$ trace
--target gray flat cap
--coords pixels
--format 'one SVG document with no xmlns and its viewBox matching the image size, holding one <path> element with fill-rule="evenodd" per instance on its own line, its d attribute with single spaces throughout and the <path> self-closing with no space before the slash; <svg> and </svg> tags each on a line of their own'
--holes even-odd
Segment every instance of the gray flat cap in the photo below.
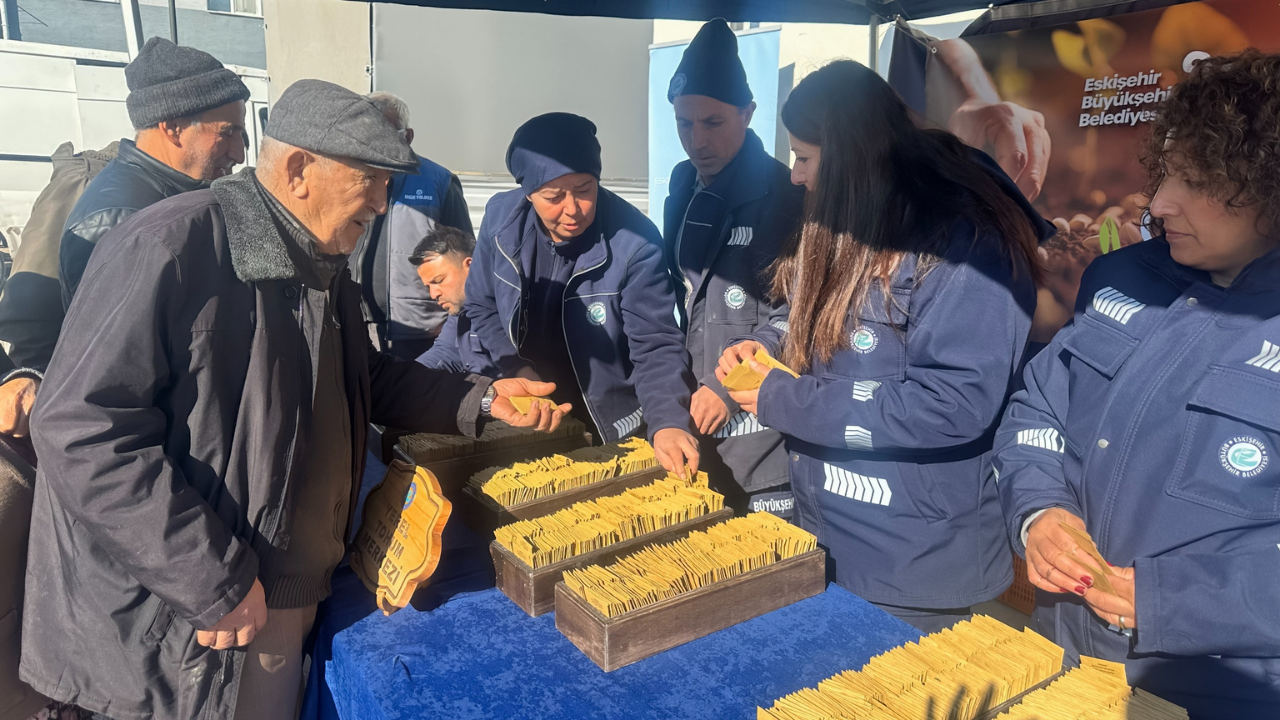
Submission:
<svg viewBox="0 0 1280 720">
<path fill-rule="evenodd" d="M 373 104 L 361 96 L 336 84 L 314 79 L 304 79 L 294 83 L 282 93 L 270 115 L 264 135 L 285 143 L 320 154 L 351 159 L 375 167 L 403 173 L 417 173 L 419 169 L 418 157 L 396 129 Z"/>
</svg>

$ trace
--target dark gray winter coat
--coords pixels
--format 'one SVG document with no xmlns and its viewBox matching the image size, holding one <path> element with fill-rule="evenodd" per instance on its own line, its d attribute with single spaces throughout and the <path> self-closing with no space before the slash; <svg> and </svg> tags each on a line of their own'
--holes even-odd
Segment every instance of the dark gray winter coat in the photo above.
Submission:
<svg viewBox="0 0 1280 720">
<path fill-rule="evenodd" d="M 174 197 L 140 211 L 99 241 L 65 322 L 63 336 L 44 380 L 32 427 L 41 461 L 36 485 L 26 589 L 21 677 L 40 692 L 119 719 L 229 719 L 233 714 L 244 650 L 213 651 L 194 642 L 195 630 L 208 628 L 243 600 L 257 575 L 260 550 L 289 543 L 293 497 L 307 488 L 298 473 L 307 450 L 308 409 L 326 290 L 304 285 L 248 169 L 204 189 Z M 479 405 L 489 380 L 440 372 L 373 352 L 362 320 L 359 289 L 344 272 L 333 294 L 341 326 L 353 452 L 352 478 L 361 477 L 369 421 L 420 431 L 475 434 Z"/>
</svg>

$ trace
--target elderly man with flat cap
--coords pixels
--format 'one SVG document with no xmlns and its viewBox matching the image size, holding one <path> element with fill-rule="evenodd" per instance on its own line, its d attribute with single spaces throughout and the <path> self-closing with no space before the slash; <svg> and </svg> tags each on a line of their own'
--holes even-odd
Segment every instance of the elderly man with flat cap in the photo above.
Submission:
<svg viewBox="0 0 1280 720">
<path fill-rule="evenodd" d="M 766 322 L 774 305 L 768 297 L 768 269 L 797 225 L 803 204 L 804 188 L 792 185 L 788 167 L 772 157 L 749 126 L 755 107 L 734 34 L 723 19 L 705 23 L 687 48 L 669 86 L 678 133 L 689 160 L 679 163 L 672 172 L 664 213 L 666 255 L 674 278 L 693 371 L 699 383 L 691 402 L 692 417 L 702 437 L 706 465 L 714 487 L 726 495 L 726 503 L 738 511 L 767 511 L 789 518 L 793 508 L 783 438 L 736 405 L 715 375 L 719 357 L 731 339 L 752 333 Z"/>
<path fill-rule="evenodd" d="M 686 464 L 696 471 L 699 457 L 688 408 L 692 379 L 681 333 L 674 320 L 674 289 L 662 260 L 661 239 L 653 223 L 629 203 L 600 185 L 602 161 L 594 123 L 570 113 L 549 113 L 529 120 L 517 130 L 506 154 L 507 167 L 521 187 L 493 196 L 486 208 L 466 285 L 464 309 L 491 364 L 484 372 L 502 377 L 528 377 L 556 383 L 555 401 L 572 405 L 600 442 L 609 443 L 640 432 L 651 442 L 663 467 L 684 477 Z"/>
<path fill-rule="evenodd" d="M 291 718 L 297 713 L 302 645 L 344 550 L 365 458 L 365 428 L 370 421 L 421 431 L 478 434 L 487 416 L 546 430 L 555 427 L 568 407 L 516 413 L 509 396 L 552 393 L 550 384 L 446 373 L 373 352 L 361 317 L 360 292 L 344 266 L 364 228 L 385 209 L 389 176 L 418 168 L 414 153 L 370 101 L 330 83 L 303 79 L 280 95 L 256 167 L 139 211 L 99 242 L 72 306 L 33 418 L 33 436 L 40 457 L 29 556 L 21 677 L 42 694 L 118 718 Z"/>
</svg>

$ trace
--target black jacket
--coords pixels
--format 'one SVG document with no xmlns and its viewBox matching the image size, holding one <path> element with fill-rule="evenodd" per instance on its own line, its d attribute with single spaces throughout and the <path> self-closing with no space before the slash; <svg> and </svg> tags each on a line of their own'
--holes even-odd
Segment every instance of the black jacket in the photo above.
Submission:
<svg viewBox="0 0 1280 720">
<path fill-rule="evenodd" d="M 245 597 L 258 573 L 258 553 L 269 545 L 282 549 L 290 540 L 293 502 L 308 446 L 309 408 L 325 291 L 302 283 L 248 169 L 205 190 L 180 195 L 138 213 L 102 239 L 65 321 L 65 331 L 47 373 L 32 424 L 40 457 L 27 575 L 21 677 L 45 695 L 123 720 L 130 718 L 187 719 L 232 717 L 244 650 L 213 651 L 195 644 L 193 634 L 214 624 Z M 362 320 L 359 288 L 345 274 L 332 292 L 341 327 L 353 453 L 352 478 L 362 477 L 369 421 L 417 431 L 477 433 L 476 420 L 488 379 L 431 370 L 372 351 Z"/>
<path fill-rule="evenodd" d="M 672 171 L 664 213 L 664 237 L 667 261 L 671 267 L 684 320 L 693 373 L 701 383 L 716 392 L 730 409 L 731 418 L 715 437 L 702 439 L 703 448 L 714 452 L 744 490 L 752 492 L 786 484 L 788 475 L 781 435 L 761 426 L 755 417 L 740 410 L 714 375 L 720 356 L 732 337 L 750 334 L 765 324 L 776 305 L 768 300 L 769 279 L 767 270 L 795 229 L 803 208 L 804 189 L 791 184 L 789 168 L 769 155 L 754 132 L 750 131 L 738 155 L 710 186 L 700 191 L 716 194 L 728 208 L 713 230 L 714 244 L 704 251 L 700 285 L 691 288 L 675 253 L 696 188 L 697 172 L 689 161 L 680 162 Z"/>
<path fill-rule="evenodd" d="M 69 308 L 95 245 L 106 233 L 136 212 L 168 197 L 208 186 L 205 182 L 194 179 L 166 165 L 138 149 L 132 140 L 120 140 L 117 158 L 106 166 L 90 183 L 68 216 L 62 236 L 59 257 L 59 278 L 63 309 Z"/>
</svg>

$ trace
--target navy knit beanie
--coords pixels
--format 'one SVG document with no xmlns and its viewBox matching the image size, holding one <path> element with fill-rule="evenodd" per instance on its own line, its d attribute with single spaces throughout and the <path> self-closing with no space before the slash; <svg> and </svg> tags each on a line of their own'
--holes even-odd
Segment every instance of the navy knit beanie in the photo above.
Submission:
<svg viewBox="0 0 1280 720">
<path fill-rule="evenodd" d="M 556 112 L 535 117 L 518 128 L 506 153 L 506 164 L 509 171 L 520 185 L 525 195 L 530 195 L 543 185 L 562 176 L 577 173 L 588 173 L 599 179 L 602 167 L 600 144 L 596 136 L 596 125 L 586 118 L 568 113 Z"/>
<path fill-rule="evenodd" d="M 676 72 L 669 84 L 668 99 L 672 103 L 680 95 L 695 95 L 706 96 L 739 107 L 744 107 L 752 102 L 753 96 L 747 82 L 745 70 L 739 57 L 736 36 L 723 19 L 716 19 L 705 23 L 686 49 Z"/>
<path fill-rule="evenodd" d="M 127 112 L 136 131 L 154 126 L 160 122 L 193 115 L 240 100 L 247 101 L 251 94 L 240 78 L 211 55 L 195 48 L 177 45 L 161 37 L 152 37 L 142 48 L 136 58 L 125 67 L 125 77 L 130 92 L 126 99 Z"/>
</svg>

